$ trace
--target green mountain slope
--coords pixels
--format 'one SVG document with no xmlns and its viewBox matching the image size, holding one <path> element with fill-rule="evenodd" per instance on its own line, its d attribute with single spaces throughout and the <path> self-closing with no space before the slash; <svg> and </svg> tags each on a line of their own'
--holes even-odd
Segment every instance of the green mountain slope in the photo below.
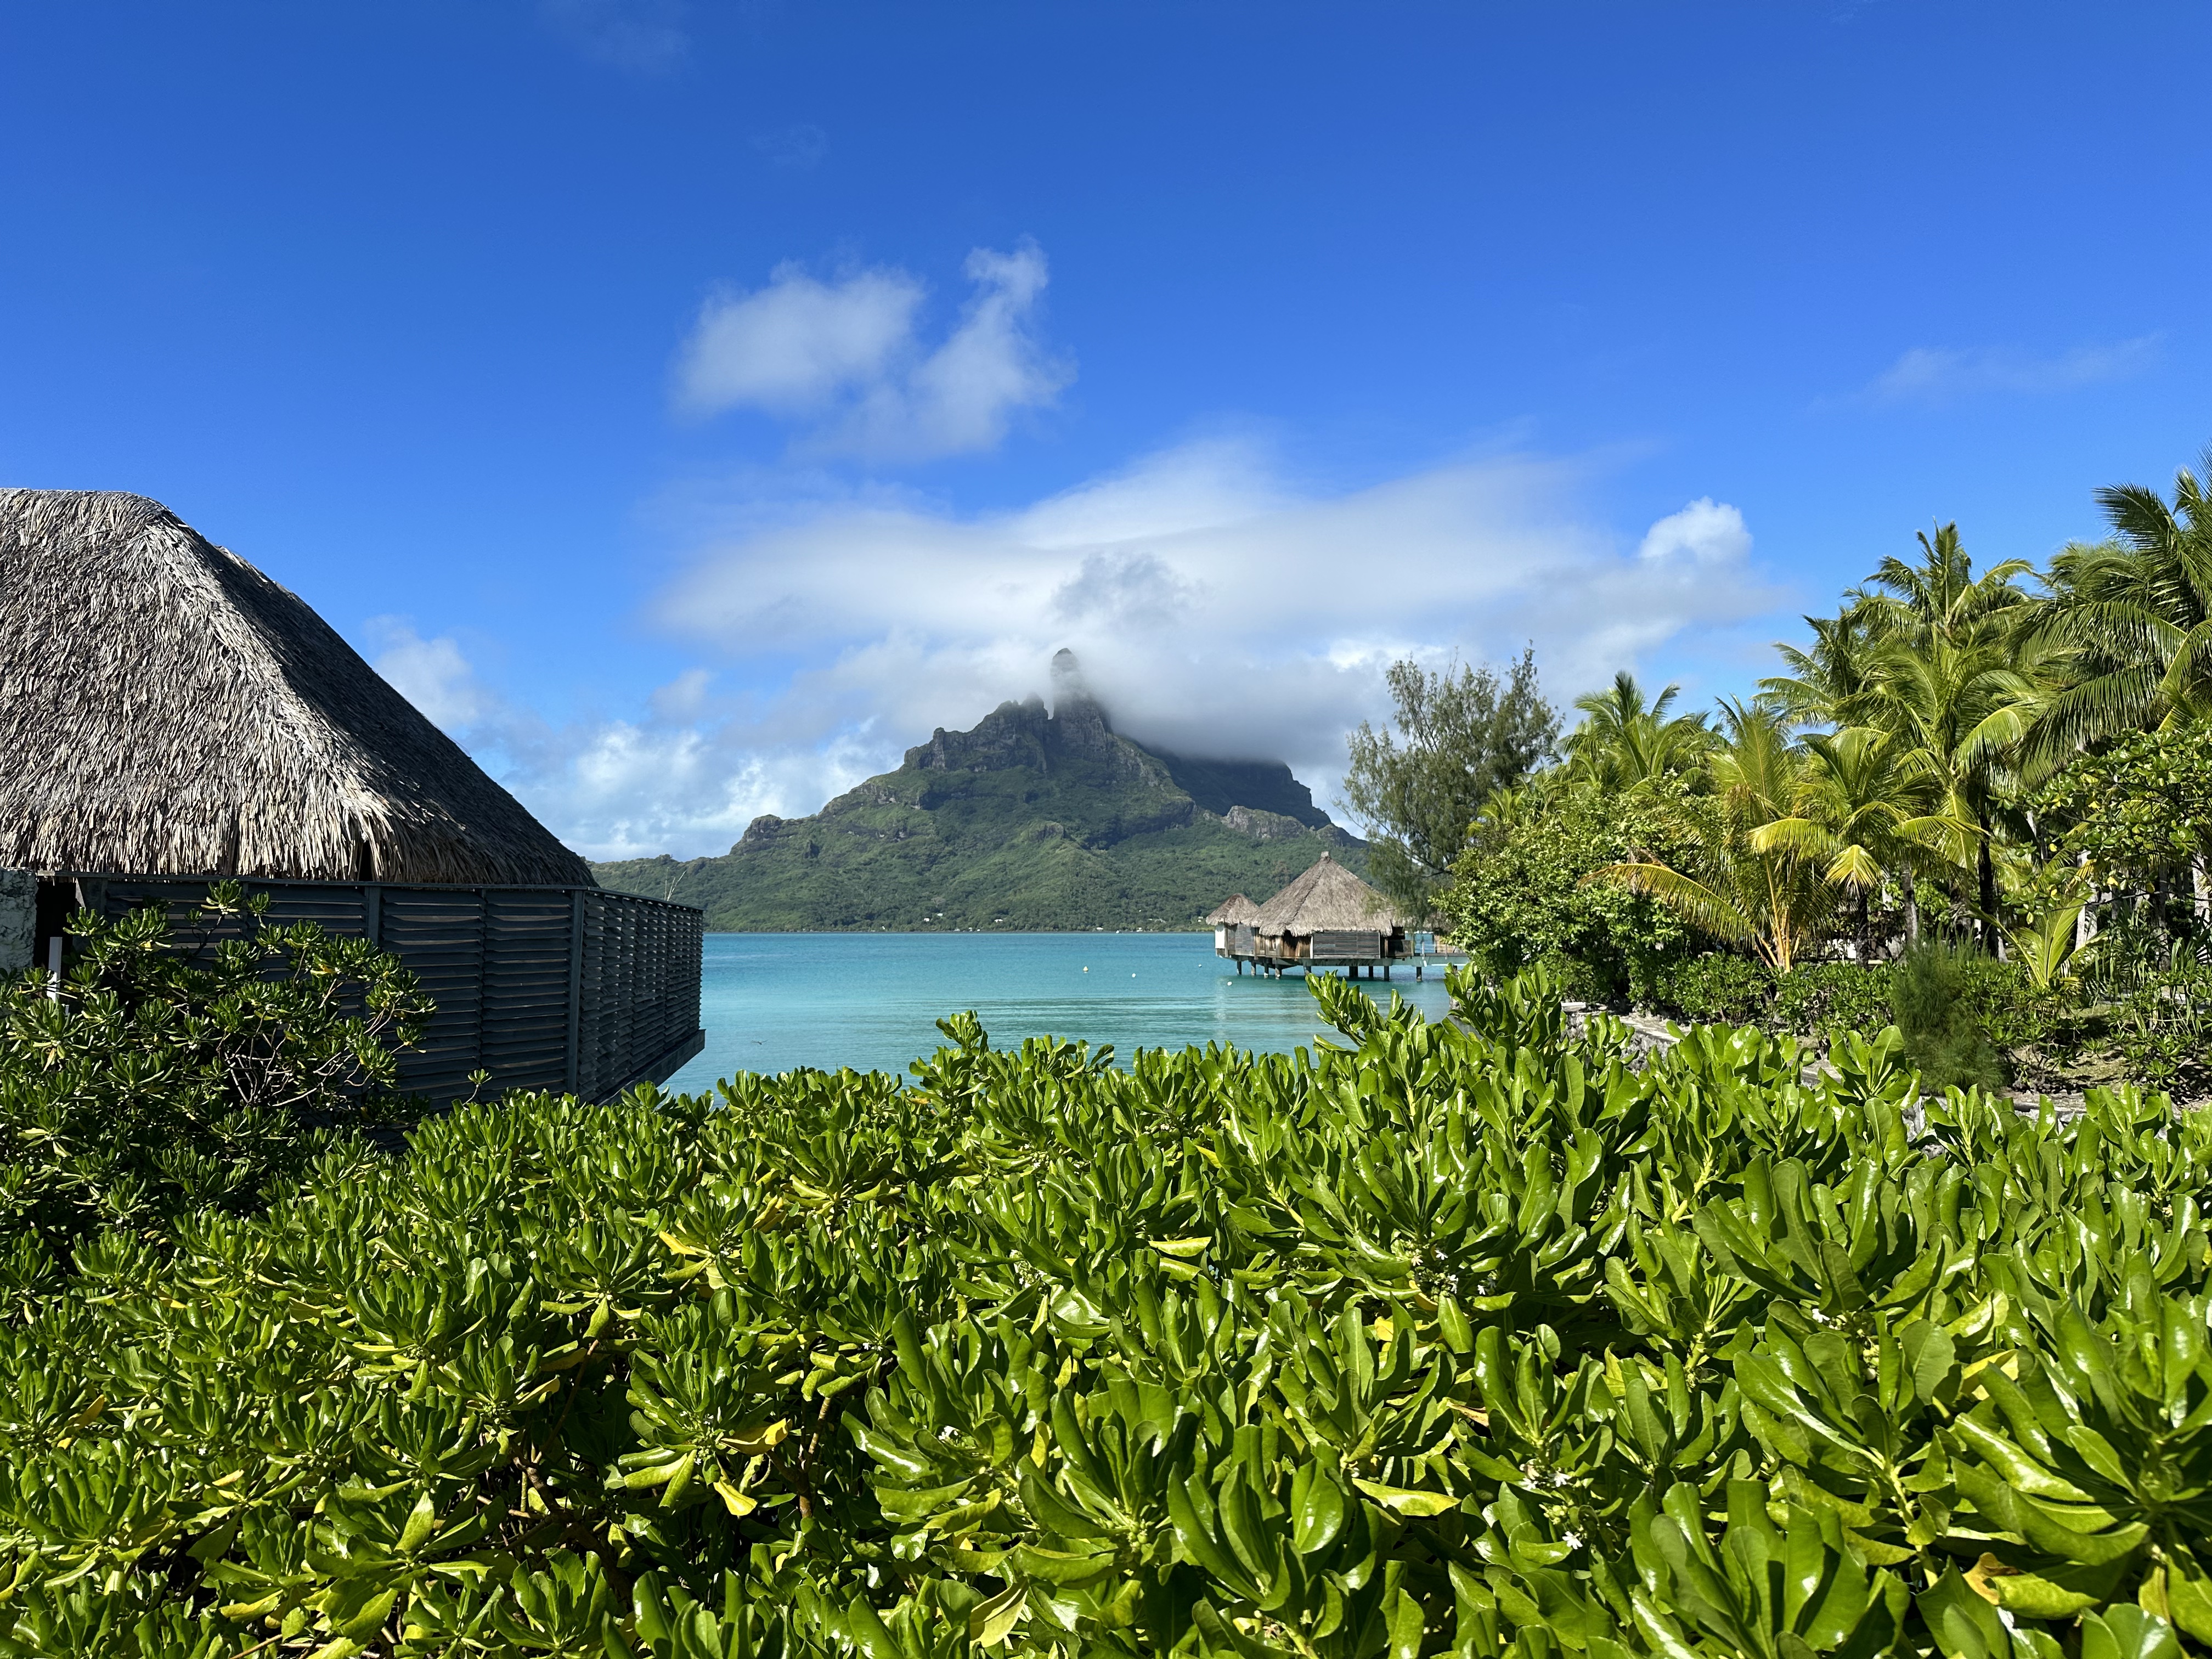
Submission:
<svg viewBox="0 0 2212 1659">
<path fill-rule="evenodd" d="M 1262 900 L 1328 850 L 1356 871 L 1364 870 L 1364 846 L 1334 825 L 1283 764 L 1210 762 L 1155 754 L 1115 732 L 1097 702 L 1069 689 L 1049 715 L 1040 699 L 1003 704 L 968 732 L 938 731 L 895 771 L 869 780 L 807 818 L 757 818 L 727 855 L 679 861 L 667 856 L 594 865 L 601 886 L 700 905 L 714 930 L 1185 928 L 1237 890 Z"/>
</svg>

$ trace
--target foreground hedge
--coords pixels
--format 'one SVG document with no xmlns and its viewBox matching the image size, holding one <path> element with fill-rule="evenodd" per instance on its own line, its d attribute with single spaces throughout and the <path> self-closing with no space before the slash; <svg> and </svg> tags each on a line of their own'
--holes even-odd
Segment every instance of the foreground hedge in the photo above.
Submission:
<svg viewBox="0 0 2212 1659">
<path fill-rule="evenodd" d="M 1088 1656 L 1763 1655 L 2172 1656 L 2212 1644 L 2212 1360 L 2206 1356 L 2208 1122 L 2122 1093 L 2064 1126 L 1971 1096 L 1917 1106 L 1887 1041 L 1838 1044 L 1833 1074 L 1808 1085 L 1793 1050 L 1753 1030 L 1701 1030 L 1643 1072 L 1620 1062 L 1617 1029 L 1570 1045 L 1549 987 L 1457 988 L 1465 1029 L 1380 1013 L 1342 981 L 1314 984 L 1357 1048 L 1308 1057 L 1142 1054 L 1128 1073 L 1066 1044 L 993 1052 L 969 1018 L 910 1085 L 848 1073 L 740 1079 L 708 1101 L 510 1099 L 420 1129 L 404 1162 L 343 1165 L 258 1218 L 204 1215 L 161 1245 L 108 1235 L 80 1250 L 75 1281 L 0 1331 L 0 1651 L 108 1655 L 553 1654 L 947 1659 L 981 1648 Z"/>
</svg>

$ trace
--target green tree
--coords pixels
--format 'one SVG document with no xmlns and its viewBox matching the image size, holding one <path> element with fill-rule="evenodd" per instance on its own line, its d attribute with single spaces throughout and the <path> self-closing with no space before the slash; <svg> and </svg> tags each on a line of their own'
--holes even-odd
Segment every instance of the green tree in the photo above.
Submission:
<svg viewBox="0 0 2212 1659">
<path fill-rule="evenodd" d="M 1778 641 L 1774 647 L 1791 672 L 1760 679 L 1759 702 L 1793 727 L 1843 726 L 1864 719 L 1875 670 L 1874 619 L 1866 611 L 1847 608 L 1835 617 L 1804 617 L 1814 635 L 1812 645 L 1803 649 Z"/>
<path fill-rule="evenodd" d="M 2132 881 L 2141 890 L 2150 890 L 2163 876 L 2185 877 L 2198 930 L 2212 927 L 2212 726 L 2201 724 L 2142 734 L 2100 755 L 2081 757 L 2044 787 L 2036 798 L 2041 817 L 2062 830 L 2062 848 L 2086 859 L 2109 886 Z"/>
<path fill-rule="evenodd" d="M 1972 960 L 1944 941 L 1930 939 L 1917 944 L 1899 961 L 1891 976 L 1892 1012 L 1903 1040 L 1905 1058 L 1919 1071 L 1923 1088 L 1934 1091 L 1954 1087 L 1996 1089 L 2006 1081 L 2003 1060 L 1978 1017 L 1966 982 L 1973 966 Z"/>
<path fill-rule="evenodd" d="M 1374 842 L 1370 867 L 1373 883 L 1410 915 L 1425 919 L 1433 911 L 1437 889 L 1468 842 L 1470 825 L 1493 792 L 1522 781 L 1551 751 L 1560 727 L 1558 714 L 1541 696 L 1532 651 L 1525 651 L 1504 673 L 1467 665 L 1433 672 L 1410 660 L 1395 663 L 1387 675 L 1395 708 L 1393 729 L 1378 731 L 1365 721 L 1348 737 L 1349 763 L 1343 786 L 1343 804 Z"/>
<path fill-rule="evenodd" d="M 1814 734 L 1805 739 L 1806 764 L 1794 813 L 1759 832 L 1765 845 L 1790 848 L 1821 861 L 1824 877 L 1856 902 L 1856 932 L 1862 960 L 1870 960 L 1875 951 L 1871 907 L 1875 894 L 1893 876 L 1909 885 L 1919 873 L 1954 869 L 1966 860 L 1979 837 L 1974 824 L 1942 809 L 1940 784 L 1921 754 L 1875 727 L 1852 726 L 1832 734 Z"/>
<path fill-rule="evenodd" d="M 2001 562 L 1977 576 L 1954 522 L 1940 527 L 1932 539 L 1925 532 L 1917 535 L 1922 556 L 1917 564 L 1886 556 L 1865 586 L 1850 594 L 1851 612 L 1864 618 L 1869 635 L 1878 642 L 1899 641 L 1923 653 L 1939 641 L 1962 645 L 2004 637 L 2021 620 L 2031 597 L 2017 585 L 2016 578 L 2032 573 L 2033 564 L 2021 558 Z"/>
<path fill-rule="evenodd" d="M 2042 711 L 2027 747 L 2030 775 L 2047 775 L 2071 754 L 2126 732 L 2212 717 L 2212 449 L 2207 449 L 2203 478 L 2181 469 L 2171 503 L 2147 486 L 2118 486 L 2098 492 L 2114 538 L 2100 544 L 2071 545 L 2054 557 L 2047 581 L 2051 594 L 2038 617 L 2038 633 L 2068 654 L 2072 680 Z"/>
<path fill-rule="evenodd" d="M 1660 856 L 1677 856 L 1668 799 L 1662 789 L 1613 798 L 1588 784 L 1566 782 L 1564 768 L 1553 768 L 1486 803 L 1477 821 L 1475 842 L 1462 856 L 1438 902 L 1456 943 L 1492 978 L 1502 979 L 1534 964 L 1548 963 L 1561 972 L 1571 991 L 1607 1000 L 1647 987 L 1658 960 L 1681 949 L 1688 935 L 1680 922 L 1652 901 L 1620 887 L 1589 885 L 1584 879 L 1591 872 L 1658 848 Z"/>
<path fill-rule="evenodd" d="M 1828 878 L 1826 848 L 1808 847 L 1799 830 L 1809 789 L 1804 756 L 1790 745 L 1778 716 L 1738 705 L 1726 708 L 1727 741 L 1709 763 L 1714 790 L 1709 797 L 1683 797 L 1675 811 L 1676 824 L 1687 856 L 1674 865 L 1645 854 L 1595 870 L 1586 880 L 1647 896 L 1698 931 L 1747 951 L 1783 975 L 1819 945 L 1837 908 L 1839 885 Z"/>
<path fill-rule="evenodd" d="M 1610 792 L 1623 792 L 1696 771 L 1716 739 L 1703 714 L 1671 713 L 1680 687 L 1670 684 L 1650 702 L 1632 674 L 1622 670 L 1608 690 L 1579 697 L 1573 705 L 1586 717 L 1565 744 L 1571 774 Z"/>
<path fill-rule="evenodd" d="M 2003 561 L 1977 576 L 1954 525 L 1946 525 L 1932 538 L 1919 536 L 1923 556 L 1917 565 L 1887 557 L 1854 599 L 1854 609 L 1867 617 L 1875 646 L 1867 690 L 1853 701 L 1853 711 L 1900 741 L 1937 784 L 1941 811 L 1972 823 L 1981 831 L 1972 853 L 1980 911 L 1986 918 L 1996 915 L 1999 895 L 1990 844 L 1999 787 L 2006 781 L 2006 768 L 2036 716 L 2042 689 L 2033 670 L 2033 648 L 2024 649 L 2023 624 L 2031 616 L 2029 597 L 2014 579 L 2033 568 L 2025 560 Z"/>
<path fill-rule="evenodd" d="M 1942 813 L 1972 824 L 1976 831 L 1968 856 L 1983 915 L 1995 915 L 1999 899 L 1991 846 L 2001 791 L 2008 780 L 2006 760 L 2033 718 L 2036 690 L 2032 677 L 2021 670 L 2008 641 L 1993 638 L 1958 643 L 1938 637 L 1921 650 L 1898 644 L 1888 652 L 1877 696 L 1876 719 L 1934 782 Z"/>
</svg>

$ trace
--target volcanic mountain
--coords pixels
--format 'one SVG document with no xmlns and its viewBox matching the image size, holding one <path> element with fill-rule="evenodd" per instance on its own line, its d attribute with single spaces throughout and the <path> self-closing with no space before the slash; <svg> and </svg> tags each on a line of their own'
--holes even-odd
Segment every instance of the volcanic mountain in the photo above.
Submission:
<svg viewBox="0 0 2212 1659">
<path fill-rule="evenodd" d="M 1336 827 L 1283 763 L 1198 760 L 1154 751 L 1114 731 L 1105 709 L 1085 691 L 1066 653 L 1054 663 L 1055 703 L 1006 702 L 968 732 L 936 731 L 894 771 L 869 779 L 807 818 L 757 817 L 726 855 L 681 861 L 667 856 L 593 865 L 601 886 L 700 905 L 714 930 L 1187 929 L 1232 892 L 1271 893 L 1326 852 L 1364 872 L 1365 845 Z"/>
</svg>

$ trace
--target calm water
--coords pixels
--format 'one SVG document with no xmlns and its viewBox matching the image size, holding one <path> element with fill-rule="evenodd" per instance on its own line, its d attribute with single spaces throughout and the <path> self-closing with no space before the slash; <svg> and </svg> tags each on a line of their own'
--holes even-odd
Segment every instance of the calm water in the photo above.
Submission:
<svg viewBox="0 0 2212 1659">
<path fill-rule="evenodd" d="M 897 1071 L 942 1043 L 934 1019 L 966 1008 L 976 1011 L 996 1048 L 1036 1034 L 1112 1044 L 1123 1061 L 1134 1048 L 1178 1048 L 1215 1041 L 1246 1048 L 1286 1051 L 1310 1043 L 1322 1027 L 1301 977 L 1243 977 L 1212 953 L 1212 934 L 709 933 L 705 937 L 702 1004 L 706 1048 L 665 1085 L 678 1091 L 706 1091 L 716 1079 L 743 1070 L 775 1073 L 801 1066 Z M 1447 998 L 1440 971 L 1416 984 L 1410 968 L 1396 968 L 1392 982 L 1368 987 L 1382 1002 L 1395 988 L 1434 1018 L 1446 1012 Z"/>
</svg>

